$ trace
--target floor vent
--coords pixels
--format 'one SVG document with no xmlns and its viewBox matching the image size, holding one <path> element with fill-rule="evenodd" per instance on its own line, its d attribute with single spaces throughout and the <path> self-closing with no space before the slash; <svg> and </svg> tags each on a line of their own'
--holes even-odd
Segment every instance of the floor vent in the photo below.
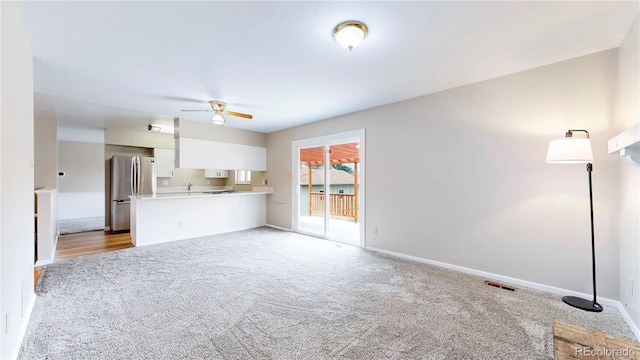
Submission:
<svg viewBox="0 0 640 360">
<path fill-rule="evenodd" d="M 484 283 L 489 286 L 495 287 L 514 292 L 516 291 L 516 288 L 506 285 L 491 281 L 485 281 Z"/>
</svg>

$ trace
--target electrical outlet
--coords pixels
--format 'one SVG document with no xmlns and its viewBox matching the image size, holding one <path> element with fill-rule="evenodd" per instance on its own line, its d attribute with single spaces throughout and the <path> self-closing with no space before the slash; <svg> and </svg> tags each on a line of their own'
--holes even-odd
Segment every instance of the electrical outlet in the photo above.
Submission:
<svg viewBox="0 0 640 360">
<path fill-rule="evenodd" d="M 178 220 L 178 226 L 181 227 L 182 227 L 183 223 L 182 225 L 182 220 Z"/>
<path fill-rule="evenodd" d="M 169 185 L 169 181 L 167 180 L 162 180 L 161 182 L 163 186 L 165 186 Z"/>
<path fill-rule="evenodd" d="M 206 180 L 206 184 L 209 185 L 211 184 L 211 181 L 210 180 Z"/>
<path fill-rule="evenodd" d="M 375 227 L 373 229 L 373 235 L 376 236 L 378 235 L 378 229 L 379 228 Z"/>
<path fill-rule="evenodd" d="M 633 278 L 630 277 L 628 280 L 628 289 L 629 295 L 633 296 Z"/>
</svg>

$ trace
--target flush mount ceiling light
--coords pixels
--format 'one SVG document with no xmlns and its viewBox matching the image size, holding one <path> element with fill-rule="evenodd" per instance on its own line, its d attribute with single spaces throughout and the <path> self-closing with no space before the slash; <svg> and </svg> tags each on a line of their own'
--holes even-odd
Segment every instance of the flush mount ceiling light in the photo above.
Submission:
<svg viewBox="0 0 640 360">
<path fill-rule="evenodd" d="M 364 39 L 367 35 L 368 29 L 366 25 L 360 22 L 356 21 L 348 21 L 340 24 L 335 27 L 334 32 L 334 36 L 337 42 L 342 46 L 350 51 L 354 48 L 360 45 Z"/>
<path fill-rule="evenodd" d="M 224 117 L 222 115 L 222 110 L 215 110 L 212 119 L 212 123 L 215 125 L 224 125 L 225 121 Z"/>
</svg>

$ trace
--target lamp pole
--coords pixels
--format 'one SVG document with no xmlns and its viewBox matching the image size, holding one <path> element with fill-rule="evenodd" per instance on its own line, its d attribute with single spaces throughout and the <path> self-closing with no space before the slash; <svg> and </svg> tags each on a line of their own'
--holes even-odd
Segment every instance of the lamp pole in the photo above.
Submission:
<svg viewBox="0 0 640 360">
<path fill-rule="evenodd" d="M 569 164 L 586 163 L 586 169 L 588 174 L 589 188 L 590 214 L 591 245 L 592 267 L 593 295 L 593 301 L 571 296 L 566 296 L 561 299 L 568 305 L 587 311 L 596 312 L 601 312 L 603 309 L 601 305 L 597 303 L 596 290 L 596 272 L 595 249 L 594 220 L 592 185 L 592 165 L 593 157 L 588 130 L 567 130 L 564 138 L 551 141 L 549 144 L 546 163 Z M 580 132 L 585 133 L 586 138 L 573 138 L 574 132 Z"/>
<path fill-rule="evenodd" d="M 603 309 L 601 305 L 597 303 L 596 288 L 596 272 L 595 249 L 594 220 L 593 204 L 592 185 L 592 163 L 586 163 L 586 170 L 588 173 L 589 188 L 590 210 L 591 241 L 592 267 L 593 297 L 593 301 L 591 302 L 585 299 L 572 296 L 566 296 L 561 299 L 568 305 L 587 311 L 596 312 L 601 312 Z"/>
</svg>

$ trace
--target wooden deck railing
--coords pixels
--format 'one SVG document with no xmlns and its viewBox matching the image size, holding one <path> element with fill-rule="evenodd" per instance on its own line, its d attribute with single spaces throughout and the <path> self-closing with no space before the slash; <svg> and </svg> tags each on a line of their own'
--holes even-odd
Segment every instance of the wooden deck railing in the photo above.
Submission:
<svg viewBox="0 0 640 360">
<path fill-rule="evenodd" d="M 330 194 L 330 215 L 342 216 L 347 217 L 352 217 L 357 223 L 358 217 L 356 198 L 355 194 Z M 324 193 L 316 192 L 311 192 L 309 200 L 311 215 L 320 215 L 324 214 Z"/>
</svg>

